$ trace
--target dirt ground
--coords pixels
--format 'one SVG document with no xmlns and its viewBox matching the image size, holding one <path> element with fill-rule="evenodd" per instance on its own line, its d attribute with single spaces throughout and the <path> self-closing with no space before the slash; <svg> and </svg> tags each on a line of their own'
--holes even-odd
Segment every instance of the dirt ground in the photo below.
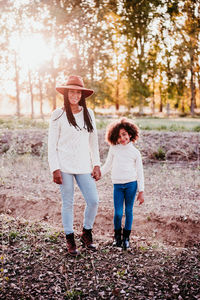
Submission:
<svg viewBox="0 0 200 300">
<path fill-rule="evenodd" d="M 142 242 L 146 244 L 151 243 L 156 247 L 162 245 L 177 247 L 184 247 L 191 246 L 200 241 L 200 203 L 199 148 L 199 134 L 180 133 L 142 132 L 141 140 L 138 144 L 144 159 L 145 187 L 145 203 L 140 206 L 135 200 L 134 209 L 134 218 L 131 239 L 132 243 Z M 41 222 L 62 230 L 61 213 L 61 204 L 59 188 L 52 180 L 47 161 L 46 150 L 46 132 L 36 134 L 35 144 L 30 146 L 28 140 L 31 136 L 30 130 L 29 133 L 23 133 L 19 139 L 19 134 L 15 133 L 15 139 L 11 139 L 11 133 L 4 134 L 4 143 L 1 143 L 1 147 L 9 144 L 10 149 L 1 155 L 0 164 L 0 212 L 18 218 Z M 113 211 L 112 186 L 109 173 L 97 183 L 100 201 L 98 212 L 94 226 L 94 239 L 110 242 L 113 238 Z M 76 233 L 81 233 L 83 221 L 85 203 L 76 185 L 75 190 L 74 217 L 74 226 Z M 104 163 L 108 148 L 104 141 L 104 130 L 99 132 L 100 152 L 102 161 Z M 169 158 L 164 161 L 153 160 L 153 152 L 161 146 Z M 23 153 L 24 144 L 36 153 L 20 155 L 18 149 Z M 38 155 L 37 151 L 43 147 L 43 152 Z M 7 141 L 12 141 L 11 145 Z"/>
</svg>

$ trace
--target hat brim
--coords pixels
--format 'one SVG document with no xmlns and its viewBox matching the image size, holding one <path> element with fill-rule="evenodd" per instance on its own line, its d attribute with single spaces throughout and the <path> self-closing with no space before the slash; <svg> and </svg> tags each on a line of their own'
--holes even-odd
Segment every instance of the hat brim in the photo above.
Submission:
<svg viewBox="0 0 200 300">
<path fill-rule="evenodd" d="M 73 85 L 69 85 L 67 86 L 60 86 L 56 87 L 56 90 L 63 95 L 64 95 L 65 91 L 70 89 L 81 90 L 86 98 L 90 96 L 94 93 L 94 91 L 90 89 L 88 89 L 81 87 Z"/>
</svg>

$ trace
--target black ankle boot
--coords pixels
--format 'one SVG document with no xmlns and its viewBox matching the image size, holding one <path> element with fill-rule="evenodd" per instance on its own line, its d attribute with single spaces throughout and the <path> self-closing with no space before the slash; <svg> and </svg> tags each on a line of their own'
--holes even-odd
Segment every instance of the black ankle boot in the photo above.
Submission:
<svg viewBox="0 0 200 300">
<path fill-rule="evenodd" d="M 121 235 L 121 228 L 113 231 L 115 232 L 114 236 L 114 239 L 113 246 L 120 247 L 121 247 L 122 242 Z"/>
<path fill-rule="evenodd" d="M 129 241 L 129 237 L 131 232 L 131 230 L 126 230 L 124 227 L 123 232 L 123 249 L 125 250 L 130 247 Z"/>
</svg>

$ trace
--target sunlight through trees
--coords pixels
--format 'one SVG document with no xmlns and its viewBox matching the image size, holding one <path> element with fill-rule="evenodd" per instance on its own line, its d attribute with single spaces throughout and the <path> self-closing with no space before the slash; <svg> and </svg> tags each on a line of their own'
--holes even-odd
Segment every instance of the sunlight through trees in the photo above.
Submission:
<svg viewBox="0 0 200 300">
<path fill-rule="evenodd" d="M 114 104 L 116 111 L 123 104 L 128 110 L 138 106 L 138 111 L 141 115 L 145 106 L 149 107 L 153 115 L 157 111 L 162 112 L 163 108 L 175 109 L 182 114 L 190 113 L 193 117 L 200 109 L 200 1 L 187 0 L 183 1 L 153 0 L 149 1 L 137 0 L 120 0 L 114 1 L 102 0 L 48 1 L 5 0 L 0 3 L 1 18 L 0 23 L 0 50 L 1 102 L 7 101 L 9 107 L 3 109 L 5 114 L 13 113 L 18 116 L 28 112 L 34 118 L 35 114 L 43 116 L 59 105 L 61 100 L 54 89 L 57 84 L 63 84 L 69 74 L 78 74 L 83 76 L 85 83 L 95 90 L 95 95 L 88 100 L 91 106 L 107 107 Z"/>
</svg>

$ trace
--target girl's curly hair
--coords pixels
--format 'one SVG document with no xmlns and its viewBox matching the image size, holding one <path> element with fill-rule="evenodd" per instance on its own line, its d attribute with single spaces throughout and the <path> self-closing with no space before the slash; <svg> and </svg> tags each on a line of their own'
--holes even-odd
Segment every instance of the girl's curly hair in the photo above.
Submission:
<svg viewBox="0 0 200 300">
<path fill-rule="evenodd" d="M 131 141 L 134 142 L 139 138 L 139 127 L 138 129 L 137 125 L 133 124 L 132 121 L 126 118 L 122 118 L 122 119 L 115 121 L 108 125 L 106 131 L 106 135 L 105 137 L 108 144 L 112 145 L 116 145 L 118 144 L 119 132 L 122 128 L 123 129 L 129 134 L 130 138 Z"/>
</svg>

